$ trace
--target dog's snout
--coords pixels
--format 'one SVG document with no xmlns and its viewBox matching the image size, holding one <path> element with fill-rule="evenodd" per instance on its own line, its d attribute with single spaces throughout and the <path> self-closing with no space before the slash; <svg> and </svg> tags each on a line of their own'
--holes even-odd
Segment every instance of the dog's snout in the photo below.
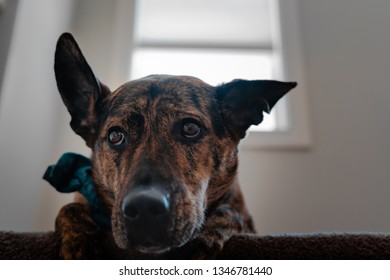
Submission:
<svg viewBox="0 0 390 280">
<path fill-rule="evenodd" d="M 121 210 L 124 220 L 125 225 L 129 235 L 128 236 L 132 245 L 141 248 L 157 248 L 167 246 L 169 237 L 165 234 L 161 234 L 168 230 L 171 218 L 171 199 L 170 195 L 163 186 L 157 185 L 152 185 L 150 186 L 140 186 L 133 189 L 127 193 L 122 201 Z"/>
<path fill-rule="evenodd" d="M 161 188 L 157 187 L 147 187 L 143 188 L 140 188 L 129 192 L 124 198 L 122 204 L 122 212 L 127 221 L 135 223 L 139 221 L 143 221 L 143 223 L 154 223 L 159 222 L 161 218 L 169 214 L 170 206 L 170 199 L 168 193 Z"/>
</svg>

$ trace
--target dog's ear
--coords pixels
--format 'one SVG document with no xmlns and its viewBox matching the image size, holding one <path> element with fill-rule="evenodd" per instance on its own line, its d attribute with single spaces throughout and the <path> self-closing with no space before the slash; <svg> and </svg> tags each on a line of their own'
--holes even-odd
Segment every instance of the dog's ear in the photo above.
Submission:
<svg viewBox="0 0 390 280">
<path fill-rule="evenodd" d="M 102 101 L 110 92 L 108 88 L 97 80 L 92 70 L 88 64 L 75 40 L 72 35 L 68 33 L 64 33 L 60 37 L 57 43 L 55 55 L 55 73 L 58 89 L 61 95 L 63 101 L 67 108 L 71 116 L 71 126 L 74 131 L 84 139 L 89 147 L 92 147 L 96 139 L 98 127 L 98 108 Z"/>
<path fill-rule="evenodd" d="M 222 113 L 224 118 L 227 123 L 230 130 L 238 139 L 245 138 L 246 130 L 252 125 L 257 125 L 263 121 L 263 112 L 269 113 L 278 100 L 290 90 L 296 87 L 297 83 L 293 82 L 282 82 L 270 80 L 233 80 L 232 82 L 216 87 L 216 96 L 221 108 Z"/>
</svg>

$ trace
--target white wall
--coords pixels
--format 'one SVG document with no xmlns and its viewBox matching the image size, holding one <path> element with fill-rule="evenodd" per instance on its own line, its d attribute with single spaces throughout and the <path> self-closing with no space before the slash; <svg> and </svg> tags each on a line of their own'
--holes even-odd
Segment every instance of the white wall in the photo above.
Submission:
<svg viewBox="0 0 390 280">
<path fill-rule="evenodd" d="M 240 178 L 248 204 L 253 213 L 257 227 L 261 233 L 322 231 L 390 231 L 390 222 L 388 218 L 390 190 L 390 154 L 387 146 L 390 141 L 390 134 L 387 122 L 390 117 L 390 95 L 387 87 L 390 70 L 390 16 L 390 0 L 297 0 L 307 81 L 313 145 L 310 150 L 242 150 L 241 155 Z M 87 153 L 81 140 L 70 131 L 68 124 L 69 119 L 56 91 L 52 67 L 55 42 L 59 34 L 69 26 L 71 4 L 67 1 L 39 0 L 51 13 L 43 17 L 37 1 L 24 0 L 17 20 L 0 107 L 0 229 L 26 230 L 51 228 L 58 209 L 69 198 L 55 192 L 40 179 L 46 166 L 70 148 L 78 152 Z M 112 75 L 113 67 L 108 58 L 113 47 L 109 42 L 113 26 L 103 13 L 85 4 L 85 0 L 77 2 L 72 28 L 87 58 L 100 78 L 111 86 L 117 86 Z M 94 18 L 99 19 L 93 31 L 89 31 Z M 95 1 L 102 7 L 106 1 Z"/>
<path fill-rule="evenodd" d="M 18 0 L 14 0 L 12 1 L 8 1 L 7 3 L 0 1 L 0 38 L 3 38 L 0 41 L 0 88 L 1 88 L 6 66 L 7 56 L 9 48 L 12 35 L 15 18 L 16 12 L 18 5 Z M 1 90 L 0 92 L 0 99 L 1 97 Z"/>
<path fill-rule="evenodd" d="M 64 196 L 58 196 L 41 178 L 48 164 L 54 161 L 59 156 L 56 152 L 58 140 L 62 138 L 62 131 L 57 129 L 59 124 L 58 113 L 63 110 L 55 83 L 53 68 L 54 51 L 57 38 L 61 33 L 69 28 L 71 17 L 72 1 L 52 0 L 20 0 L 19 4 L 7 63 L 7 67 L 3 85 L 1 89 L 0 122 L 0 230 L 39 230 L 43 228 L 52 228 L 54 224 L 54 219 Z"/>
<path fill-rule="evenodd" d="M 299 6 L 303 51 L 306 71 L 313 139 L 313 148 L 307 151 L 242 151 L 241 156 L 240 178 L 250 207 L 254 213 L 258 230 L 263 233 L 321 231 L 390 231 L 390 183 L 390 125 L 390 91 L 389 87 L 390 67 L 390 16 L 390 1 L 382 0 L 367 1 L 363 0 L 298 0 Z"/>
</svg>

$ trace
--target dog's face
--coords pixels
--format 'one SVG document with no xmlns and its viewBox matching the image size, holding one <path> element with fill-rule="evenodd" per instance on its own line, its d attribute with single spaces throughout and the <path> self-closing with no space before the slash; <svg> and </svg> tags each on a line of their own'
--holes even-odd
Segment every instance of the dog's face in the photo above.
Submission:
<svg viewBox="0 0 390 280">
<path fill-rule="evenodd" d="M 58 41 L 55 60 L 55 69 L 58 88 L 72 118 L 71 125 L 75 132 L 84 138 L 86 142 L 93 150 L 93 174 L 96 190 L 112 214 L 112 231 L 117 245 L 123 248 L 131 248 L 146 252 L 162 252 L 182 245 L 192 238 L 197 231 L 201 230 L 208 209 L 223 199 L 228 192 L 236 176 L 237 162 L 237 147 L 239 140 L 245 136 L 245 132 L 250 125 L 260 123 L 263 117 L 262 111 L 268 112 L 280 98 L 297 84 L 272 81 L 249 81 L 239 80 L 217 87 L 213 87 L 193 77 L 156 75 L 126 83 L 113 92 L 97 80 L 71 35 L 63 34 Z"/>
<path fill-rule="evenodd" d="M 127 248 L 137 243 L 137 249 L 148 251 L 154 250 L 158 251 L 182 245 L 200 228 L 204 220 L 204 213 L 207 206 L 225 193 L 225 189 L 234 177 L 237 163 L 235 142 L 227 135 L 227 129 L 223 124 L 222 115 L 211 112 L 219 112 L 218 104 L 213 97 L 214 89 L 200 80 L 190 77 L 152 76 L 127 83 L 114 92 L 105 100 L 103 115 L 94 146 L 94 174 L 96 184 L 106 193 L 102 196 L 109 198 L 107 202 L 112 208 L 113 233 L 119 246 Z M 214 182 L 217 176 L 225 178 Z M 207 191 L 216 195 L 207 195 Z M 213 188 L 207 188 L 213 183 Z"/>
</svg>

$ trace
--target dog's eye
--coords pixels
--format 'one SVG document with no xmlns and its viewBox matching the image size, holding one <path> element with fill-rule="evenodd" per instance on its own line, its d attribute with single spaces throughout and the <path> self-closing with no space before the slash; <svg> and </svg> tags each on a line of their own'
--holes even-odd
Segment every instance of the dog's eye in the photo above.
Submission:
<svg viewBox="0 0 390 280">
<path fill-rule="evenodd" d="M 108 139 L 110 143 L 117 146 L 120 145 L 124 142 L 125 138 L 124 133 L 118 130 L 114 130 L 109 133 Z"/>
<path fill-rule="evenodd" d="M 205 127 L 198 120 L 191 118 L 184 118 L 174 124 L 172 128 L 172 132 L 174 136 L 176 139 L 184 144 L 190 144 L 195 143 L 199 140 L 205 135 L 207 131 Z"/>
<path fill-rule="evenodd" d="M 198 136 L 200 134 L 201 130 L 200 126 L 197 124 L 193 122 L 189 121 L 185 122 L 184 121 L 182 128 L 182 134 L 187 138 L 194 138 Z"/>
</svg>

